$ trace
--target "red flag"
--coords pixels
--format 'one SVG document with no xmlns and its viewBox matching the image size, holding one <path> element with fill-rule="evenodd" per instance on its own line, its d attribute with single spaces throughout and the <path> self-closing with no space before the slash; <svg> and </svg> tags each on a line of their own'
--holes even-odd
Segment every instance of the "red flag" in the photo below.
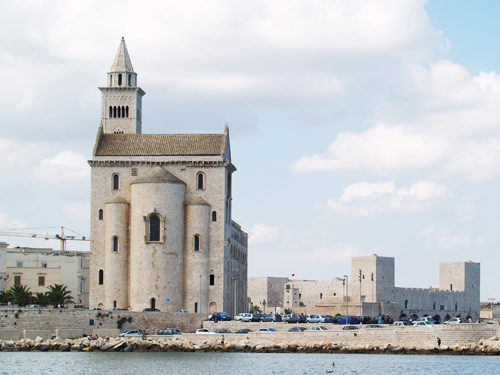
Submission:
<svg viewBox="0 0 500 375">
<path fill-rule="evenodd" d="M 296 275 L 294 274 L 292 274 L 292 277 Z"/>
</svg>

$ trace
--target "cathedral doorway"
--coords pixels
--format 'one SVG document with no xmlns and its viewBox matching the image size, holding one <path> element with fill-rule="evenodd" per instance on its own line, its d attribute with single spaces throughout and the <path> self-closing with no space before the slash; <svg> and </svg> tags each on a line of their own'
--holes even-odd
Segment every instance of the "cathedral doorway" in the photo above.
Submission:
<svg viewBox="0 0 500 375">
<path fill-rule="evenodd" d="M 150 307 L 151 309 L 155 309 L 156 308 L 155 305 L 155 298 L 151 298 L 150 303 Z"/>
</svg>

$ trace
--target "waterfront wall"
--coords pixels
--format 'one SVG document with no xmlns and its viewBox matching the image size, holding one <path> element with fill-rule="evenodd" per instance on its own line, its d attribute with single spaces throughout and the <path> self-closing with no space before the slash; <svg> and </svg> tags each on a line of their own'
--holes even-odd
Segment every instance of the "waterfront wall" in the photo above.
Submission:
<svg viewBox="0 0 500 375">
<path fill-rule="evenodd" d="M 418 347 L 429 347 L 435 345 L 438 337 L 440 337 L 443 345 L 451 346 L 472 344 L 495 336 L 498 325 L 476 324 L 436 325 L 432 327 L 396 327 L 388 326 L 377 329 L 368 329 L 364 326 L 357 326 L 359 330 L 349 331 L 342 331 L 343 326 L 328 324 L 319 324 L 327 327 L 328 331 L 310 331 L 310 327 L 317 324 L 302 324 L 298 325 L 308 328 L 308 332 L 296 333 L 286 332 L 296 324 L 271 323 L 220 322 L 216 324 L 212 322 L 203 322 L 204 328 L 215 329 L 227 329 L 232 332 L 245 328 L 254 331 L 246 335 L 225 335 L 226 340 L 239 340 L 238 336 L 246 336 L 252 341 L 256 341 L 268 343 L 275 342 L 298 342 L 305 344 L 327 343 L 353 345 L 375 345 L 380 346 L 388 344 L 407 347 L 413 346 Z M 258 329 L 264 327 L 274 328 L 277 333 L 257 333 Z"/>
<path fill-rule="evenodd" d="M 148 333 L 155 334 L 158 330 L 170 327 L 176 327 L 185 332 L 193 332 L 202 326 L 202 322 L 206 319 L 206 314 L 182 313 L 113 311 L 39 308 L 0 307 L 0 331 L 16 331 L 21 335 L 24 330 L 32 331 L 41 330 L 56 333 L 56 329 L 80 329 L 85 334 L 99 334 L 99 330 L 114 330 L 118 329 L 122 332 L 132 328 L 145 329 Z"/>
</svg>

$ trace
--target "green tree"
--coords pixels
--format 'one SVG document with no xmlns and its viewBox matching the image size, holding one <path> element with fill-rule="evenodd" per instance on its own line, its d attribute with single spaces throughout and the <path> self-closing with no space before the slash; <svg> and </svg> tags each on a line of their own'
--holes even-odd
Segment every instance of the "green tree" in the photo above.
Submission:
<svg viewBox="0 0 500 375">
<path fill-rule="evenodd" d="M 0 303 L 5 303 L 12 302 L 14 298 L 14 297 L 11 291 L 9 290 L 5 290 L 7 291 L 0 291 Z"/>
<path fill-rule="evenodd" d="M 47 296 L 50 303 L 54 305 L 72 303 L 74 298 L 71 296 L 71 291 L 67 290 L 67 286 L 60 284 L 56 284 L 48 286 L 49 291 L 47 292 Z"/>
<path fill-rule="evenodd" d="M 284 309 L 284 313 L 287 314 L 291 314 L 292 313 L 292 309 Z"/>
<path fill-rule="evenodd" d="M 255 305 L 252 305 L 250 308 L 250 313 L 259 313 L 261 311 L 259 307 Z"/>
<path fill-rule="evenodd" d="M 306 307 L 306 306 L 301 300 L 299 303 L 300 308 L 301 307 Z"/>
<path fill-rule="evenodd" d="M 20 306 L 24 306 L 29 305 L 32 301 L 33 294 L 27 286 L 23 285 L 15 285 L 10 288 L 10 292 L 11 292 L 13 296 L 13 300 L 12 301 L 16 304 Z"/>
<path fill-rule="evenodd" d="M 35 292 L 33 296 L 33 302 L 34 304 L 38 304 L 44 306 L 46 306 L 51 303 L 50 302 L 49 297 L 47 292 L 43 293 L 44 292 Z"/>
</svg>

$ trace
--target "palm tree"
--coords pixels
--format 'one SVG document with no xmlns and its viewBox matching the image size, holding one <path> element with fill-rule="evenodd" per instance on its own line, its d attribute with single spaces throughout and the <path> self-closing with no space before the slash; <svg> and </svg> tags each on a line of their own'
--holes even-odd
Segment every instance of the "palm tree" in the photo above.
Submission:
<svg viewBox="0 0 500 375">
<path fill-rule="evenodd" d="M 73 298 L 71 295 L 71 291 L 67 291 L 67 286 L 60 284 L 55 284 L 48 287 L 49 291 L 47 292 L 47 296 L 50 303 L 54 305 L 65 304 L 73 302 Z"/>
<path fill-rule="evenodd" d="M 5 290 L 7 291 L 0 291 L 0 303 L 5 303 L 12 302 L 14 298 L 14 297 L 11 291 L 9 290 Z"/>
<path fill-rule="evenodd" d="M 32 300 L 33 294 L 30 290 L 30 288 L 24 285 L 15 285 L 10 288 L 10 292 L 12 293 L 13 297 L 13 302 L 18 305 L 21 306 L 25 306 L 30 304 Z"/>
<path fill-rule="evenodd" d="M 33 302 L 34 304 L 38 304 L 44 306 L 46 306 L 51 303 L 50 302 L 48 295 L 48 292 L 42 293 L 44 292 L 35 292 L 33 298 Z"/>
<path fill-rule="evenodd" d="M 254 305 L 252 305 L 250 309 L 250 313 L 258 313 L 260 312 L 260 308 L 258 306 Z"/>
</svg>

